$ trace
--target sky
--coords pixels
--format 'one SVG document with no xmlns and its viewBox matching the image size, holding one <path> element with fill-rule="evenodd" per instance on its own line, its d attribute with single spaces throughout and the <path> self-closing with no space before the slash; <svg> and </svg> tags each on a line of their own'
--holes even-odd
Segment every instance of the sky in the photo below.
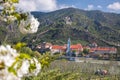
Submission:
<svg viewBox="0 0 120 80">
<path fill-rule="evenodd" d="M 19 5 L 18 3 L 18 7 L 25 11 L 35 11 L 48 12 L 58 10 L 63 8 L 67 8 L 72 7 L 81 9 L 86 10 L 100 10 L 106 12 L 119 13 L 120 15 L 120 0 L 20 0 Z"/>
</svg>

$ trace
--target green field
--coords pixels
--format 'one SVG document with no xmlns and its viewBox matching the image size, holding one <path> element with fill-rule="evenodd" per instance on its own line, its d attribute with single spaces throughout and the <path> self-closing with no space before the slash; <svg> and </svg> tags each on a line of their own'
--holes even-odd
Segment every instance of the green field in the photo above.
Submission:
<svg viewBox="0 0 120 80">
<path fill-rule="evenodd" d="M 65 59 L 56 60 L 52 62 L 51 63 L 48 67 L 44 67 L 38 75 L 38 76 L 33 77 L 23 78 L 23 80 L 120 80 L 120 63 L 119 61 L 115 61 L 101 60 L 96 60 L 89 58 L 79 58 L 80 61 L 78 62 L 73 61 L 69 61 Z M 107 70 L 108 72 L 108 74 L 106 75 L 95 75 L 95 73 L 98 69 Z"/>
<path fill-rule="evenodd" d="M 86 60 L 85 62 L 77 62 L 71 61 L 61 60 L 57 60 L 51 63 L 50 67 L 48 68 L 51 69 L 58 69 L 62 72 L 66 72 L 77 73 L 79 74 L 79 78 L 78 80 L 81 80 L 79 79 L 83 80 L 120 80 L 120 76 L 119 78 L 120 72 L 120 66 L 119 64 L 120 62 L 113 61 L 109 61 L 105 62 L 107 61 L 97 60 L 88 60 L 90 59 Z M 94 74 L 97 69 L 103 69 L 108 70 L 108 72 L 109 74 L 104 76 L 102 75 L 94 75 Z M 98 63 L 94 63 L 95 62 L 99 62 Z M 90 62 L 94 62 L 92 63 Z"/>
</svg>

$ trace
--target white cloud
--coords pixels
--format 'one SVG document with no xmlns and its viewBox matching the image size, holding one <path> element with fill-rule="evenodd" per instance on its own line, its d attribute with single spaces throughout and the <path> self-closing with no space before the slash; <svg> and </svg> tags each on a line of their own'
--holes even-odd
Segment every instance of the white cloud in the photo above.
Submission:
<svg viewBox="0 0 120 80">
<path fill-rule="evenodd" d="M 19 4 L 18 5 L 19 8 L 25 11 L 46 11 L 44 12 L 48 11 L 52 11 L 64 8 L 72 7 L 76 7 L 73 5 L 69 6 L 64 4 L 60 4 L 60 5 L 57 4 L 57 0 L 20 0 Z"/>
<path fill-rule="evenodd" d="M 85 10 L 93 10 L 94 9 L 94 5 L 88 5 L 86 9 L 85 7 Z"/>
<path fill-rule="evenodd" d="M 71 7 L 76 8 L 76 6 L 75 5 L 67 6 L 69 5 L 61 4 L 63 5 L 59 5 L 58 9 L 68 8 Z"/>
<path fill-rule="evenodd" d="M 115 2 L 113 3 L 108 5 L 107 8 L 114 10 L 120 10 L 120 2 Z"/>
<path fill-rule="evenodd" d="M 22 10 L 29 11 L 52 11 L 57 9 L 57 5 L 56 0 L 20 0 L 20 3 L 19 1 L 18 7 L 22 9 Z"/>
<path fill-rule="evenodd" d="M 100 5 L 98 5 L 97 8 L 102 8 L 102 6 Z"/>
</svg>

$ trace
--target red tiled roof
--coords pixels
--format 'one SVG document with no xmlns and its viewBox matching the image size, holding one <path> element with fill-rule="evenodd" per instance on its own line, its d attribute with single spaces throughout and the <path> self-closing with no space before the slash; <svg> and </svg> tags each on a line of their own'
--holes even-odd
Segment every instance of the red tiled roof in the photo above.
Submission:
<svg viewBox="0 0 120 80">
<path fill-rule="evenodd" d="M 111 47 L 98 47 L 96 48 L 90 48 L 90 52 L 93 52 L 97 50 L 98 51 L 116 51 L 118 49 Z"/>
<path fill-rule="evenodd" d="M 73 49 L 82 49 L 83 48 L 81 44 L 76 44 L 78 45 L 71 45 L 70 48 Z"/>
<path fill-rule="evenodd" d="M 64 46 L 54 45 L 53 44 L 52 49 L 66 49 L 66 47 Z"/>
<path fill-rule="evenodd" d="M 90 48 L 89 52 L 94 52 L 96 49 L 97 48 Z"/>
<path fill-rule="evenodd" d="M 106 50 L 115 51 L 117 49 L 115 48 L 111 47 L 113 48 L 107 47 L 98 47 L 97 50 Z"/>
<path fill-rule="evenodd" d="M 70 48 L 73 49 L 83 49 L 82 45 L 81 44 L 77 44 L 75 45 L 71 45 Z M 66 46 L 53 45 L 52 48 L 53 49 L 64 49 L 65 51 L 66 47 Z"/>
</svg>

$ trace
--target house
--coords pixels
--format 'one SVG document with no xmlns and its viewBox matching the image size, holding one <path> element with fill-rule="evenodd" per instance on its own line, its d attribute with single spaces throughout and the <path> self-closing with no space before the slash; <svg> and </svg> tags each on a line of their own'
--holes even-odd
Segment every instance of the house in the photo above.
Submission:
<svg viewBox="0 0 120 80">
<path fill-rule="evenodd" d="M 77 44 L 75 45 L 71 45 L 71 47 L 70 45 L 71 51 L 75 51 L 75 54 L 77 57 L 79 53 L 83 51 L 83 48 L 81 44 Z"/>
<path fill-rule="evenodd" d="M 50 49 L 52 45 L 53 44 L 49 43 L 44 42 L 42 43 L 37 45 L 35 49 L 39 51 L 41 53 L 45 53 L 46 51 L 50 51 Z"/>
<path fill-rule="evenodd" d="M 51 53 L 60 53 L 65 52 L 66 48 L 66 46 L 53 45 L 52 45 L 50 49 Z"/>
<path fill-rule="evenodd" d="M 47 49 L 48 48 L 49 50 L 52 45 L 53 44 L 49 43 L 44 42 L 36 46 L 36 49 Z"/>
<path fill-rule="evenodd" d="M 60 46 L 58 45 L 52 45 L 52 47 L 50 49 L 52 53 L 57 53 L 58 52 L 59 53 L 66 52 L 67 46 L 67 45 Z M 83 49 L 83 48 L 81 44 L 74 44 L 76 45 L 71 45 L 70 48 L 71 53 L 74 52 L 75 52 L 76 57 L 81 51 L 82 53 Z"/>
<path fill-rule="evenodd" d="M 43 53 L 47 51 L 51 51 L 52 54 L 57 53 L 66 53 L 67 55 L 67 49 L 69 49 L 69 56 L 78 56 L 79 54 L 79 53 L 83 52 L 83 49 L 89 49 L 89 54 L 87 55 L 93 57 L 101 55 L 104 56 L 108 56 L 112 54 L 116 54 L 117 53 L 117 49 L 114 47 L 99 47 L 95 42 L 91 44 L 88 46 L 84 46 L 84 47 L 80 44 L 76 44 L 72 45 L 70 44 L 70 40 L 69 38 L 68 43 L 70 45 L 65 44 L 60 46 L 61 45 L 52 45 L 51 43 L 47 43 L 45 42 L 40 44 L 36 46 L 36 48 L 39 52 Z"/>
<path fill-rule="evenodd" d="M 117 53 L 117 49 L 113 47 L 98 47 L 94 48 L 90 48 L 90 53 L 99 54 L 113 54 Z"/>
<path fill-rule="evenodd" d="M 97 47 L 93 48 L 90 48 L 89 53 L 91 54 L 88 54 L 92 57 L 100 56 L 107 57 L 105 56 L 109 57 L 109 55 L 114 54 L 118 53 L 117 52 L 117 49 L 113 47 Z"/>
</svg>

